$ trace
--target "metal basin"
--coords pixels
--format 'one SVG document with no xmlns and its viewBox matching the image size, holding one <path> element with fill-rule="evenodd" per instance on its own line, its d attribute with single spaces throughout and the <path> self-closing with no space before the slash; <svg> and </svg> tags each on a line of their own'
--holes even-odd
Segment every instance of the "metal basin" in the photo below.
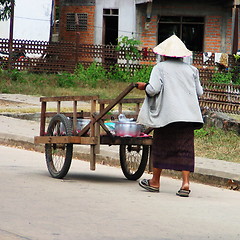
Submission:
<svg viewBox="0 0 240 240">
<path fill-rule="evenodd" d="M 135 123 L 137 122 L 116 122 L 115 127 L 115 134 L 116 136 L 129 137 L 136 137 L 140 135 L 141 131 L 141 125 Z"/>
</svg>

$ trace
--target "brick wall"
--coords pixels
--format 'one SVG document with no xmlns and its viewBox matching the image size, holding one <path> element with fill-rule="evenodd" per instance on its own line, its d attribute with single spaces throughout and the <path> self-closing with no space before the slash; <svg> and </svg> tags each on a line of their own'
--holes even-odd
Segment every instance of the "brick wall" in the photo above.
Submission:
<svg viewBox="0 0 240 240">
<path fill-rule="evenodd" d="M 146 22 L 146 17 L 144 16 L 141 18 L 142 32 L 140 40 L 142 43 L 142 47 L 146 47 L 151 48 L 155 47 L 157 42 L 157 28 L 158 30 L 157 16 L 154 16 L 152 17 L 150 22 Z"/>
<path fill-rule="evenodd" d="M 64 6 L 61 8 L 61 12 L 60 17 L 61 15 L 60 24 L 60 40 L 65 41 L 75 42 L 76 40 L 76 32 L 74 31 L 67 31 L 66 28 L 67 18 L 66 20 L 67 13 L 79 13 L 88 14 L 88 20 L 87 18 L 88 23 L 87 30 L 81 30 L 79 31 L 80 35 L 79 42 L 81 44 L 94 44 L 94 20 L 95 6 Z"/>
<path fill-rule="evenodd" d="M 222 22 L 221 16 L 208 16 L 207 18 L 206 16 L 205 31 L 205 51 L 208 52 L 220 52 L 221 46 L 221 20 Z"/>
<path fill-rule="evenodd" d="M 94 44 L 94 24 L 95 6 L 62 6 L 61 8 L 61 12 L 60 17 L 61 15 L 60 24 L 60 30 L 59 37 L 60 41 L 65 41 L 72 42 L 80 44 Z M 74 31 L 67 31 L 67 21 L 66 16 L 67 18 L 67 13 L 75 13 L 86 14 L 88 15 L 87 20 L 87 30 L 79 30 L 78 32 Z M 78 56 L 76 56 L 78 62 L 79 61 L 88 62 L 92 62 L 94 58 L 87 56 L 82 55 L 84 54 L 78 54 Z"/>
<path fill-rule="evenodd" d="M 226 39 L 226 51 L 227 53 L 231 53 L 232 39 L 232 18 L 229 18 L 227 21 L 227 29 L 226 36 L 227 34 Z"/>
<path fill-rule="evenodd" d="M 206 17 L 205 28 L 204 51 L 207 52 L 221 52 L 221 48 L 222 38 L 224 36 L 221 36 L 222 30 L 222 16 L 208 16 Z M 141 21 L 141 25 L 142 33 L 140 39 L 142 43 L 142 47 L 147 47 L 152 48 L 156 46 L 157 42 L 157 33 L 158 25 L 157 20 L 158 22 L 157 15 L 152 17 L 150 22 L 146 24 L 146 18 L 142 15 Z M 232 19 L 231 17 L 227 19 L 226 30 L 225 42 L 226 46 L 226 53 L 231 53 L 231 47 L 232 41 L 231 43 L 232 33 Z M 240 38 L 239 40 L 239 45 L 240 43 Z"/>
</svg>

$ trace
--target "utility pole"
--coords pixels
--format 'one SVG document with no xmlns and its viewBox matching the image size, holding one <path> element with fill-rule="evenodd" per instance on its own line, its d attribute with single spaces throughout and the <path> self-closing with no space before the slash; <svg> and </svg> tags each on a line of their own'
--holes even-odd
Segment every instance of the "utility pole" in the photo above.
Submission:
<svg viewBox="0 0 240 240">
<path fill-rule="evenodd" d="M 236 53 L 238 50 L 238 45 L 239 29 L 239 14 L 240 0 L 234 0 L 234 5 L 232 11 L 232 42 L 232 54 L 236 54 Z"/>
<path fill-rule="evenodd" d="M 11 4 L 10 17 L 10 22 L 9 39 L 9 53 L 8 66 L 8 70 L 11 70 L 12 66 L 13 49 L 13 35 L 14 19 L 14 2 L 16 1 L 12 0 L 11 0 Z"/>
</svg>

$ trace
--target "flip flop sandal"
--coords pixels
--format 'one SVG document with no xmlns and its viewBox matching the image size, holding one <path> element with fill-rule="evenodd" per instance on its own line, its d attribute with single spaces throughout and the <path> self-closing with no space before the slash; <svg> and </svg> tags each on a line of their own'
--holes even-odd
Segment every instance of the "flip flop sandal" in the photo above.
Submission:
<svg viewBox="0 0 240 240">
<path fill-rule="evenodd" d="M 189 195 L 191 191 L 192 190 L 187 190 L 181 189 L 175 194 L 182 197 L 189 197 Z"/>
<path fill-rule="evenodd" d="M 140 186 L 148 191 L 153 192 L 159 192 L 159 188 L 150 186 L 150 184 L 149 180 L 145 179 L 144 179 L 140 181 L 139 184 Z"/>
</svg>

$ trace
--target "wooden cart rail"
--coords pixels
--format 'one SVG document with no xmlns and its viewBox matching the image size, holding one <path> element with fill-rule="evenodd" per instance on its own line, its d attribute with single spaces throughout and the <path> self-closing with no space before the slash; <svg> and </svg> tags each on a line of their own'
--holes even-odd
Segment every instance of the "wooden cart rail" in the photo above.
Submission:
<svg viewBox="0 0 240 240">
<path fill-rule="evenodd" d="M 61 96 L 59 97 L 41 97 L 40 99 L 41 105 L 41 109 L 40 128 L 40 136 L 44 136 L 45 135 L 45 131 L 46 117 L 51 117 L 57 114 L 61 113 L 61 102 L 68 101 L 72 101 L 73 103 L 73 110 L 72 114 L 70 113 L 65 113 L 65 115 L 69 117 L 73 117 L 73 130 L 76 131 L 77 118 L 80 117 L 86 117 L 86 116 L 90 117 L 90 113 L 84 115 L 83 112 L 79 113 L 77 113 L 77 102 L 80 101 L 90 101 L 91 103 L 91 113 L 95 112 L 96 110 L 96 101 L 100 97 L 96 96 Z M 48 112 L 46 111 L 48 102 L 56 102 L 57 104 L 57 112 Z"/>
<path fill-rule="evenodd" d="M 88 145 L 97 144 L 98 142 L 98 138 L 96 137 L 87 137 L 69 136 L 37 136 L 34 138 L 35 144 L 72 144 L 77 144 Z"/>
<path fill-rule="evenodd" d="M 96 137 L 89 137 L 69 136 L 60 136 L 62 137 L 56 136 L 39 136 L 41 137 L 36 136 L 35 139 L 35 143 L 40 144 L 74 144 L 89 145 L 93 145 L 98 143 L 98 138 Z M 122 145 L 120 144 L 127 145 L 151 145 L 152 143 L 152 138 L 150 137 L 134 137 L 136 138 L 128 137 L 121 137 L 115 136 L 112 138 L 108 136 L 100 136 L 100 144 L 103 145 Z"/>
<path fill-rule="evenodd" d="M 100 142 L 101 144 L 110 145 L 152 145 L 152 137 L 122 137 L 114 136 L 113 138 L 106 136 L 101 136 L 100 138 Z"/>
<path fill-rule="evenodd" d="M 54 102 L 71 101 L 85 101 L 98 100 L 99 97 L 97 96 L 60 96 L 56 97 L 42 97 L 40 98 L 40 102 Z"/>
</svg>

